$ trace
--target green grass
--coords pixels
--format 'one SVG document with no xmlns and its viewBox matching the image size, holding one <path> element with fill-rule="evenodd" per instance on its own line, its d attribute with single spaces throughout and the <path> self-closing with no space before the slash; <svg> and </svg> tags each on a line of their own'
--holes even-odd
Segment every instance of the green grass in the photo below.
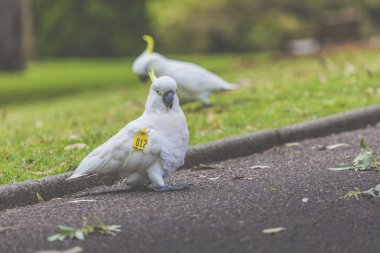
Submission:
<svg viewBox="0 0 380 253">
<path fill-rule="evenodd" d="M 103 143 L 127 123 L 137 117 L 142 113 L 149 86 L 140 85 L 130 71 L 131 60 L 71 60 L 32 64 L 28 71 L 21 75 L 9 74 L 0 74 L 0 97 L 5 97 L 9 101 L 20 101 L 23 97 L 21 91 L 28 94 L 29 102 L 11 104 L 0 106 L 0 185 L 74 170 L 83 157 L 94 148 Z M 269 55 L 242 54 L 236 55 L 183 56 L 179 58 L 197 62 L 231 81 L 243 80 L 242 87 L 237 90 L 212 96 L 213 107 L 199 111 L 195 109 L 200 103 L 189 104 L 183 107 L 186 115 L 190 131 L 190 144 L 192 145 L 240 134 L 278 127 L 376 103 L 380 100 L 380 64 L 379 51 L 352 50 L 330 53 L 321 57 L 299 58 L 275 58 Z M 75 143 L 85 143 L 89 148 L 77 150 L 64 151 L 64 147 Z M 48 97 L 52 94 L 58 95 L 63 93 L 67 95 L 50 99 L 35 99 Z"/>
<path fill-rule="evenodd" d="M 38 99 L 50 98 L 83 91 L 90 89 L 103 89 L 111 87 L 121 87 L 127 82 L 132 82 L 136 80 L 129 69 L 130 60 L 123 59 L 121 60 L 109 60 L 93 59 L 89 60 L 79 59 L 69 59 L 65 60 L 51 60 L 47 62 L 36 63 L 30 65 L 26 72 L 18 73 L 0 73 L 0 104 L 6 104 L 33 100 Z"/>
</svg>

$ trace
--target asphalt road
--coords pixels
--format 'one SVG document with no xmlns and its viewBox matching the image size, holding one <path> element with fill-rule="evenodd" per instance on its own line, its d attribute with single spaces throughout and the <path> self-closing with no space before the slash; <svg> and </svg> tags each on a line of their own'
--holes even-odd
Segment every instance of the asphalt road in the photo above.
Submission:
<svg viewBox="0 0 380 253">
<path fill-rule="evenodd" d="M 380 199 L 367 199 L 343 201 L 340 197 L 356 187 L 368 189 L 380 183 L 380 172 L 333 172 L 326 169 L 342 162 L 350 161 L 359 151 L 359 138 L 364 135 L 370 146 L 377 148 L 380 144 L 380 127 L 374 127 L 321 138 L 302 141 L 297 145 L 276 147 L 262 153 L 209 165 L 195 169 L 179 171 L 167 181 L 173 184 L 193 184 L 190 190 L 175 192 L 126 191 L 123 184 L 93 188 L 75 195 L 30 206 L 5 210 L 0 212 L 0 227 L 10 227 L 0 233 L 0 252 L 32 252 L 51 249 L 62 250 L 79 246 L 86 252 L 280 252 L 380 252 L 380 220 L 379 215 Z M 117 236 L 107 236 L 98 234 L 90 235 L 83 241 L 75 240 L 66 240 L 62 242 L 49 242 L 45 239 L 57 230 L 58 225 L 81 226 L 83 217 L 91 217 L 94 212 L 104 223 L 122 225 L 122 230 Z M 285 227 L 284 231 L 274 234 L 264 234 L 262 230 L 274 227 Z M 329 150 L 322 147 L 338 143 L 346 143 L 350 146 Z M 97 201 L 90 202 L 70 203 L 74 199 L 88 199 Z M 256 164 L 268 166 L 268 168 L 255 168 Z"/>
</svg>

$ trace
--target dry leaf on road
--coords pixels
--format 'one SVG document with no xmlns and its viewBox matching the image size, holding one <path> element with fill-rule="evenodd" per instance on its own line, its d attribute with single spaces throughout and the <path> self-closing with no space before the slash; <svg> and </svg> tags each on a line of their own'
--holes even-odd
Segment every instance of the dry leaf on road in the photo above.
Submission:
<svg viewBox="0 0 380 253">
<path fill-rule="evenodd" d="M 297 147 L 302 145 L 298 142 L 293 142 L 291 143 L 287 143 L 286 142 L 285 147 Z"/>
<path fill-rule="evenodd" d="M 37 200 L 39 203 L 43 203 L 44 201 L 44 200 L 41 195 L 37 192 L 36 193 Z"/>
<path fill-rule="evenodd" d="M 344 143 L 338 143 L 336 144 L 330 145 L 326 147 L 326 149 L 331 150 L 344 147 L 348 147 L 351 145 Z"/>
<path fill-rule="evenodd" d="M 69 201 L 69 203 L 74 203 L 89 202 L 96 202 L 96 200 L 94 199 L 79 199 L 75 200 Z"/>
<path fill-rule="evenodd" d="M 262 232 L 265 234 L 272 234 L 281 232 L 285 230 L 285 228 L 283 227 L 275 227 L 271 228 L 268 228 L 263 230 Z"/>
<path fill-rule="evenodd" d="M 248 168 L 253 169 L 262 169 L 269 168 L 269 166 L 263 165 L 255 165 Z"/>
<path fill-rule="evenodd" d="M 66 250 L 60 251 L 62 250 L 45 250 L 34 252 L 37 253 L 78 253 L 83 252 L 83 249 L 81 247 L 77 246 Z"/>
<path fill-rule="evenodd" d="M 4 232 L 9 229 L 12 228 L 8 226 L 6 227 L 0 227 L 0 233 L 3 232 Z"/>
</svg>

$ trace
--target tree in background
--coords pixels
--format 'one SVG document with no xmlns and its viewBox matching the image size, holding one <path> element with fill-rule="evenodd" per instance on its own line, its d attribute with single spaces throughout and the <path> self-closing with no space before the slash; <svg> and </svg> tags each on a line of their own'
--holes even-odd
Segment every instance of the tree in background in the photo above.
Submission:
<svg viewBox="0 0 380 253">
<path fill-rule="evenodd" d="M 21 70 L 25 68 L 30 53 L 31 43 L 30 23 L 29 6 L 29 1 L 25 0 L 0 0 L 0 70 Z"/>
<path fill-rule="evenodd" d="M 162 51 L 187 52 L 195 51 L 200 52 L 238 51 L 255 50 L 271 50 L 281 48 L 285 39 L 300 36 L 315 36 L 317 29 L 317 21 L 322 14 L 327 11 L 335 11 L 347 8 L 353 8 L 362 13 L 364 17 L 374 24 L 380 19 L 380 1 L 374 0 L 365 0 L 361 1 L 351 0 L 340 0 L 336 1 L 326 0 L 305 0 L 301 1 L 295 0 L 169 0 L 148 0 L 147 5 L 152 30 L 162 50 Z"/>
<path fill-rule="evenodd" d="M 297 37 L 304 37 L 315 36 L 320 30 L 318 23 L 323 17 L 324 12 L 352 8 L 362 14 L 365 31 L 376 30 L 380 23 L 380 1 L 376 0 L 317 0 L 202 0 L 32 0 L 34 19 L 35 55 L 42 57 L 93 56 L 116 56 L 137 55 L 143 50 L 144 44 L 141 38 L 143 34 L 152 33 L 156 40 L 158 50 L 167 53 L 241 51 L 264 50 L 275 50 L 281 48 L 287 40 Z M 362 25 L 359 33 L 363 34 Z"/>
<path fill-rule="evenodd" d="M 35 47 L 35 54 L 40 57 L 49 56 L 57 57 L 80 56 L 124 56 L 130 54 L 137 54 L 144 46 L 141 42 L 141 38 L 143 34 L 147 33 L 148 25 L 147 17 L 145 13 L 145 0 L 37 0 L 33 1 Z"/>
</svg>

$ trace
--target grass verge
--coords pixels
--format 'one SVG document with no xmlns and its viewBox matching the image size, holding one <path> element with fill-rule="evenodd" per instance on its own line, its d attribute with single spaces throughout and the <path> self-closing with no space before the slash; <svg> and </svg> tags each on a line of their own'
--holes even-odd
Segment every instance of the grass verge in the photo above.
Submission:
<svg viewBox="0 0 380 253">
<path fill-rule="evenodd" d="M 0 74 L 0 97 L 12 101 L 20 101 L 25 97 L 21 93 L 29 94 L 30 102 L 0 106 L 0 184 L 4 184 L 42 177 L 75 169 L 82 158 L 94 148 L 104 142 L 130 121 L 137 117 L 142 113 L 149 86 L 140 85 L 131 73 L 129 60 L 102 61 L 78 60 L 68 61 L 56 61 L 32 65 L 28 71 L 20 76 L 16 74 Z M 226 137 L 290 124 L 377 103 L 380 98 L 380 60 L 378 56 L 379 51 L 356 50 L 329 53 L 320 57 L 275 59 L 267 55 L 255 55 L 249 54 L 231 55 L 188 56 L 181 59 L 195 61 L 231 81 L 240 81 L 241 89 L 212 96 L 213 107 L 197 111 L 198 102 L 183 106 L 190 130 L 190 144 L 193 145 Z M 85 148 L 67 150 L 67 146 L 78 143 L 86 144 Z M 62 93 L 67 95 L 53 99 L 34 100 Z"/>
</svg>

